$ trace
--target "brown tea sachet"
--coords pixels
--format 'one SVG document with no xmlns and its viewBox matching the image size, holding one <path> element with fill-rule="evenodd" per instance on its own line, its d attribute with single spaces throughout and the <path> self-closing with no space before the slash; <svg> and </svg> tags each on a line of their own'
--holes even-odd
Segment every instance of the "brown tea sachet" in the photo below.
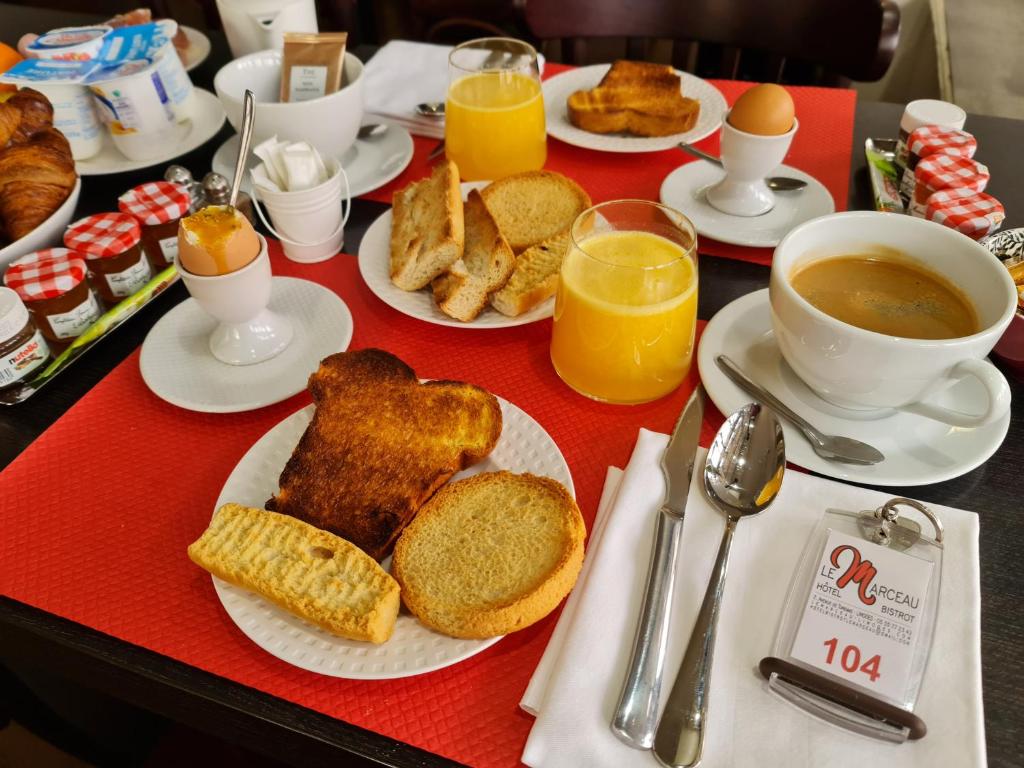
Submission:
<svg viewBox="0 0 1024 768">
<path fill-rule="evenodd" d="M 280 95 L 280 102 L 299 102 L 321 97 L 339 90 L 343 83 L 343 66 L 347 37 L 346 31 L 325 33 L 284 33 L 284 40 Z"/>
</svg>

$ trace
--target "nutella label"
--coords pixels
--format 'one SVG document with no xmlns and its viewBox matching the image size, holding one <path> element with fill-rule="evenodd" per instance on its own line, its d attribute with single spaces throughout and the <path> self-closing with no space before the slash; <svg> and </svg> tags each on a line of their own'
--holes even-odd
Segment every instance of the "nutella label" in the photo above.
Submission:
<svg viewBox="0 0 1024 768">
<path fill-rule="evenodd" d="M 140 260 L 134 265 L 119 273 L 111 273 L 103 275 L 114 296 L 121 297 L 126 297 L 131 295 L 141 288 L 150 280 L 152 273 L 148 262 L 140 252 Z"/>
<path fill-rule="evenodd" d="M 326 66 L 316 66 L 296 65 L 291 68 L 289 84 L 289 102 L 303 101 L 321 97 L 325 95 L 328 69 Z"/>
<path fill-rule="evenodd" d="M 178 252 L 178 241 L 177 236 L 172 236 L 158 241 L 159 246 L 165 260 L 169 263 L 175 263 Z"/>
<path fill-rule="evenodd" d="M 61 339 L 78 337 L 83 332 L 100 316 L 101 312 L 99 305 L 93 293 L 89 290 L 87 300 L 68 312 L 48 315 L 46 317 L 55 335 Z"/>
<path fill-rule="evenodd" d="M 0 387 L 6 386 L 25 378 L 33 371 L 45 363 L 49 356 L 49 349 L 40 332 L 36 330 L 31 339 L 17 349 L 0 358 Z"/>
</svg>

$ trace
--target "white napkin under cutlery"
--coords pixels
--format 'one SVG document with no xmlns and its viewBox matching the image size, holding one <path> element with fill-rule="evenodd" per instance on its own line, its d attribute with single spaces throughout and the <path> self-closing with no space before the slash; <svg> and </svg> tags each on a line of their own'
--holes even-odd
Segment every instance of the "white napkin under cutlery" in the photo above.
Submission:
<svg viewBox="0 0 1024 768">
<path fill-rule="evenodd" d="M 978 519 L 972 512 L 930 504 L 945 525 L 943 570 L 934 643 L 915 712 L 928 724 L 928 734 L 919 741 L 893 745 L 858 736 L 818 720 L 770 693 L 756 666 L 762 657 L 771 655 L 790 581 L 809 536 L 827 507 L 857 511 L 875 508 L 891 496 L 788 470 L 777 500 L 764 512 L 738 527 L 733 544 L 714 656 L 702 768 L 757 766 L 855 768 L 866 766 L 984 766 L 986 762 L 981 684 Z M 632 749 L 618 740 L 609 728 L 629 659 L 650 556 L 656 515 L 666 489 L 659 462 L 669 437 L 642 429 L 625 473 L 610 469 L 581 576 L 563 611 L 553 636 L 520 704 L 536 718 L 521 759 L 534 768 L 573 766 L 620 768 L 658 766 L 652 752 Z M 662 698 L 667 699 L 707 584 L 725 520 L 703 497 L 701 476 L 706 451 L 699 449 L 683 529 Z"/>
<path fill-rule="evenodd" d="M 422 102 L 445 102 L 448 85 L 448 58 L 452 47 L 399 40 L 392 40 L 383 46 L 367 63 L 364 70 L 364 113 L 366 119 L 375 119 L 400 125 L 414 134 L 439 139 L 444 137 L 444 119 L 420 116 L 415 107 Z"/>
</svg>

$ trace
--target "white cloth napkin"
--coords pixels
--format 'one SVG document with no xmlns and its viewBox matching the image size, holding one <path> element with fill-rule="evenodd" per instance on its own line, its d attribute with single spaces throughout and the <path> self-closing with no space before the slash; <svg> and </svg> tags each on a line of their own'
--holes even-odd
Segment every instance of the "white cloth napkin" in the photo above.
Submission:
<svg viewBox="0 0 1024 768">
<path fill-rule="evenodd" d="M 916 710 L 930 729 L 924 739 L 899 745 L 881 743 L 820 722 L 769 692 L 756 667 L 760 659 L 771 654 L 790 580 L 808 538 L 827 507 L 856 510 L 878 507 L 889 495 L 828 481 L 791 470 L 786 473 L 778 499 L 764 514 L 740 522 L 733 545 L 714 659 L 703 766 L 855 767 L 872 766 L 982 766 L 986 764 L 981 691 L 980 606 L 977 515 L 930 503 L 945 525 L 945 547 L 939 610 L 933 648 Z M 587 765 L 592 768 L 653 768 L 657 763 L 652 753 L 626 747 L 609 729 L 628 662 L 652 544 L 656 511 L 665 492 L 660 462 L 668 437 L 641 429 L 632 458 L 615 490 L 615 473 L 609 474 L 584 569 L 520 706 L 537 716 L 521 759 L 534 768 Z M 700 449 L 684 521 L 663 697 L 667 697 L 704 593 L 725 520 L 702 496 L 700 478 L 705 452 Z"/>
<path fill-rule="evenodd" d="M 392 40 L 383 46 L 367 63 L 364 70 L 364 111 L 366 117 L 397 124 L 418 135 L 441 139 L 444 135 L 444 119 L 419 116 L 415 105 L 426 102 L 445 102 L 448 83 L 448 57 L 452 47 L 399 40 Z"/>
</svg>

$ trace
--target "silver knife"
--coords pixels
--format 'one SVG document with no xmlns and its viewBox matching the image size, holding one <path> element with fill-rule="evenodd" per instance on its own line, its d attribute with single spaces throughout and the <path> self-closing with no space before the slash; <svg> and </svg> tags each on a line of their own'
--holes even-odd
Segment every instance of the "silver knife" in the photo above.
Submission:
<svg viewBox="0 0 1024 768">
<path fill-rule="evenodd" d="M 652 748 L 658 721 L 658 708 L 661 689 L 679 542 L 703 417 L 704 401 L 702 387 L 698 385 L 681 413 L 661 462 L 667 487 L 665 499 L 658 513 L 653 549 L 643 601 L 635 635 L 633 651 L 611 728 L 620 740 L 637 749 Z"/>
</svg>

